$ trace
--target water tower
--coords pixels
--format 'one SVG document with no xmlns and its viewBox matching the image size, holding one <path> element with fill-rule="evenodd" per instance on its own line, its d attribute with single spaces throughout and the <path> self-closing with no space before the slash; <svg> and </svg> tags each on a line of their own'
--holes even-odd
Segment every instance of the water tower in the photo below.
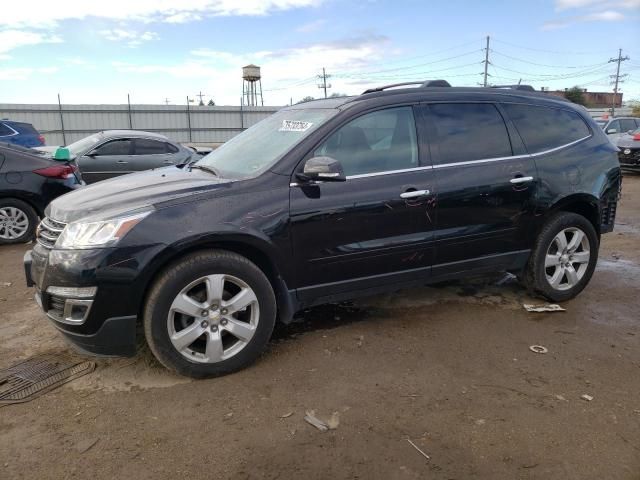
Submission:
<svg viewBox="0 0 640 480">
<path fill-rule="evenodd" d="M 260 67 L 252 64 L 242 67 L 243 77 L 243 104 L 250 106 L 258 106 L 258 96 L 260 99 L 260 104 L 264 105 L 262 93 L 261 78 Z"/>
</svg>

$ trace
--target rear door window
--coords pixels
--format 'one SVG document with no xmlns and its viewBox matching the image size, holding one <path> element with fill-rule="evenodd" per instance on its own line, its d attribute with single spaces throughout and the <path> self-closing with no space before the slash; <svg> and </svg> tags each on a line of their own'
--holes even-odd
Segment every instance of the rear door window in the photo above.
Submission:
<svg viewBox="0 0 640 480">
<path fill-rule="evenodd" d="M 563 109 L 519 104 L 504 104 L 503 107 L 513 122 L 521 137 L 529 153 L 537 153 L 566 145 L 575 141 L 588 137 L 591 133 L 587 125 L 580 115 L 575 112 Z"/>
<path fill-rule="evenodd" d="M 512 156 L 512 149 L 507 129 L 501 114 L 493 104 L 430 104 L 429 109 L 438 134 L 438 149 L 439 153 L 436 163 L 441 164 L 446 164 Z"/>
<path fill-rule="evenodd" d="M 134 155 L 148 155 L 163 154 L 167 153 L 166 144 L 167 143 L 150 139 L 140 138 L 136 138 L 135 141 L 135 150 Z"/>
<path fill-rule="evenodd" d="M 113 140 L 106 143 L 97 148 L 95 153 L 101 156 L 128 155 L 130 154 L 131 144 L 131 139 L 116 139 L 118 140 Z"/>
</svg>

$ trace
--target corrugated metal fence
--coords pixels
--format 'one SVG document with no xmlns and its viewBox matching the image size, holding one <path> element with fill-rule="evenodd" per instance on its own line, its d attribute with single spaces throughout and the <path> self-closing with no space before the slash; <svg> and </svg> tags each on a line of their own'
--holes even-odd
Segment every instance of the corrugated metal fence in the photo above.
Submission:
<svg viewBox="0 0 640 480">
<path fill-rule="evenodd" d="M 208 144 L 225 142 L 245 129 L 277 111 L 280 107 L 199 106 L 159 105 L 78 105 L 32 104 L 0 104 L 0 117 L 33 124 L 45 137 L 48 145 L 59 145 L 68 144 L 97 131 L 112 129 L 134 129 L 161 133 L 178 142 L 187 142 Z"/>
</svg>

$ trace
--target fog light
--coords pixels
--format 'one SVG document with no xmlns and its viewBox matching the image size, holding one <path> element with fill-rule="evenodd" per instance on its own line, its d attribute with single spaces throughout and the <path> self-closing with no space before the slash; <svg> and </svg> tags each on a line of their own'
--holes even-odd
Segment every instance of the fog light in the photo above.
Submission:
<svg viewBox="0 0 640 480">
<path fill-rule="evenodd" d="M 51 286 L 46 289 L 48 294 L 68 298 L 77 298 L 81 299 L 86 298 L 92 298 L 96 295 L 97 287 L 62 287 Z"/>
</svg>

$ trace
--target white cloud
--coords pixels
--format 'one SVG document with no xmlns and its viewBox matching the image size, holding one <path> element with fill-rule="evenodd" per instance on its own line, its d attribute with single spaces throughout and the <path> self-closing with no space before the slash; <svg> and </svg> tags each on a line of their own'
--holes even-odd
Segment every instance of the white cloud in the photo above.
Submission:
<svg viewBox="0 0 640 480">
<path fill-rule="evenodd" d="M 640 8 L 640 0 L 565 0 L 555 0 L 556 10 L 560 11 L 572 9 L 578 9 L 587 7 L 591 7 L 596 10 L 615 8 L 622 8 L 627 9 Z"/>
<path fill-rule="evenodd" d="M 22 68 L 6 68 L 0 69 L 0 80 L 16 81 L 17 80 L 26 80 L 35 74 L 44 75 L 48 75 L 56 73 L 58 71 L 58 67 L 42 67 L 36 68 L 24 67 Z"/>
<path fill-rule="evenodd" d="M 15 8 L 3 9 L 0 19 L 0 24 L 14 28 L 35 27 L 51 27 L 64 20 L 83 19 L 90 17 L 121 21 L 126 20 L 130 21 L 182 23 L 188 21 L 198 20 L 207 16 L 258 16 L 270 14 L 274 12 L 304 7 L 311 7 L 319 4 L 324 0 L 112 0 L 105 2 L 82 0 L 31 0 L 28 8 Z"/>
<path fill-rule="evenodd" d="M 108 40 L 113 41 L 122 41 L 126 43 L 126 45 L 133 48 L 138 46 L 145 42 L 158 39 L 159 38 L 157 33 L 149 31 L 141 32 L 126 30 L 119 28 L 109 29 L 99 31 L 98 33 Z"/>
<path fill-rule="evenodd" d="M 62 39 L 58 36 L 40 32 L 28 31 L 10 29 L 8 30 L 0 30 L 0 54 L 5 54 L 12 50 L 20 47 L 45 43 L 61 43 Z"/>
<path fill-rule="evenodd" d="M 611 10 L 575 16 L 572 16 L 557 20 L 545 22 L 542 27 L 545 30 L 550 30 L 564 28 L 576 23 L 595 22 L 608 22 L 621 21 L 625 19 L 625 16 L 619 12 Z"/>
</svg>

